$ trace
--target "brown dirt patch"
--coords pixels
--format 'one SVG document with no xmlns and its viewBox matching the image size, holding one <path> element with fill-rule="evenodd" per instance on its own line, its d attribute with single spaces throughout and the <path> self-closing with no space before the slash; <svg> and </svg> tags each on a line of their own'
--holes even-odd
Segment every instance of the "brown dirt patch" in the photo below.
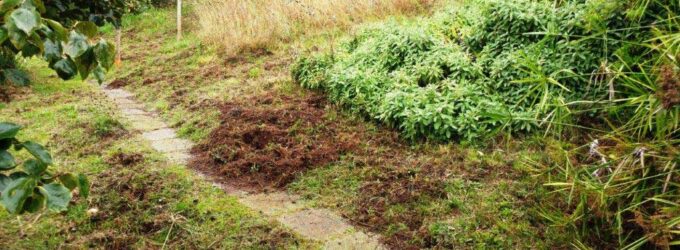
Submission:
<svg viewBox="0 0 680 250">
<path fill-rule="evenodd" d="M 106 86 L 106 88 L 111 89 L 121 88 L 127 86 L 129 83 L 129 79 L 124 78 L 120 78 L 112 81 Z"/>
<path fill-rule="evenodd" d="M 352 134 L 342 133 L 335 124 L 324 119 L 325 98 L 316 94 L 307 97 L 267 96 L 246 99 L 242 102 L 233 102 L 222 105 L 222 124 L 209 135 L 207 141 L 194 147 L 191 152 L 196 156 L 190 165 L 197 169 L 222 178 L 241 188 L 260 190 L 271 188 L 280 188 L 293 181 L 296 175 L 311 168 L 323 166 L 339 159 L 340 155 L 350 151 L 358 144 Z"/>
<path fill-rule="evenodd" d="M 111 165 L 126 166 L 132 166 L 136 165 L 144 160 L 144 156 L 138 153 L 131 153 L 129 154 L 121 152 L 119 152 L 106 159 L 106 162 Z"/>
</svg>

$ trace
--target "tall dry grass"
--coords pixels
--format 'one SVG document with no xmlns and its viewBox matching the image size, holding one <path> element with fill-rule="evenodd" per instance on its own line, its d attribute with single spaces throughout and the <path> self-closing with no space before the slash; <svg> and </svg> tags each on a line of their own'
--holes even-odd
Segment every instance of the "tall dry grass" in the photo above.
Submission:
<svg viewBox="0 0 680 250">
<path fill-rule="evenodd" d="M 198 17 L 199 33 L 202 39 L 206 42 L 220 46 L 228 53 L 232 54 L 246 50 L 256 50 L 269 47 L 281 41 L 286 41 L 299 35 L 323 29 L 334 28 L 346 29 L 353 24 L 393 15 L 410 14 L 425 10 L 431 6 L 434 0 L 203 0 L 196 4 L 196 13 Z"/>
</svg>

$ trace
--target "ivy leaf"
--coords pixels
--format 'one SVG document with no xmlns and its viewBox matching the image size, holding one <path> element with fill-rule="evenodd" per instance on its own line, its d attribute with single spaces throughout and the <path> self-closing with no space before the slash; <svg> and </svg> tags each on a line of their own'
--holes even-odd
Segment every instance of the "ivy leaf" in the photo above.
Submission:
<svg viewBox="0 0 680 250">
<path fill-rule="evenodd" d="M 89 195 L 90 189 L 90 185 L 89 181 L 85 175 L 83 174 L 79 174 L 78 177 L 78 187 L 80 191 L 80 195 L 84 198 L 87 198 Z"/>
<path fill-rule="evenodd" d="M 46 39 L 44 43 L 44 56 L 45 60 L 52 64 L 53 63 L 61 59 L 62 59 L 62 52 L 61 43 L 59 42 L 55 42 L 50 39 Z"/>
<path fill-rule="evenodd" d="M 75 31 L 71 31 L 68 43 L 67 44 L 65 53 L 71 57 L 72 58 L 76 58 L 80 56 L 88 50 L 89 46 L 88 41 L 87 43 L 87 38 L 81 34 Z"/>
<path fill-rule="evenodd" d="M 12 123 L 0 122 L 0 139 L 10 139 L 15 137 L 18 132 L 21 128 L 21 126 Z"/>
<path fill-rule="evenodd" d="M 56 39 L 66 42 L 68 41 L 68 32 L 60 23 L 50 19 L 43 19 L 56 35 Z"/>
<path fill-rule="evenodd" d="M 9 213 L 14 214 L 18 214 L 23 211 L 21 211 L 26 200 L 32 193 L 36 183 L 32 178 L 24 177 L 13 180 L 4 190 L 3 190 L 0 203 L 4 206 Z"/>
<path fill-rule="evenodd" d="M 93 49 L 89 49 L 79 57 L 75 59 L 75 63 L 77 67 L 79 73 L 82 79 L 85 80 L 89 75 L 92 70 L 97 66 Z"/>
<path fill-rule="evenodd" d="M 23 165 L 25 170 L 28 174 L 36 176 L 40 176 L 47 168 L 47 165 L 41 162 L 34 159 L 30 159 L 30 160 L 25 161 Z"/>
<path fill-rule="evenodd" d="M 26 212 L 33 213 L 37 212 L 41 210 L 45 207 L 45 202 L 46 200 L 44 195 L 39 192 L 33 192 L 31 197 L 30 195 L 25 202 L 23 207 L 22 212 Z"/>
<path fill-rule="evenodd" d="M 67 188 L 60 184 L 55 183 L 51 183 L 38 188 L 40 191 L 47 199 L 47 208 L 52 211 L 57 212 L 61 212 L 66 210 L 70 201 L 72 197 L 71 192 Z"/>
<path fill-rule="evenodd" d="M 30 10 L 26 8 L 19 8 L 14 10 L 10 16 L 10 20 L 14 25 L 16 27 L 22 31 L 27 35 L 29 35 L 39 26 L 40 22 L 40 17 L 38 13 L 34 10 Z"/>
<path fill-rule="evenodd" d="M 72 191 L 73 190 L 77 187 L 78 187 L 78 181 L 76 176 L 70 173 L 66 174 L 59 176 L 59 179 L 65 187 Z"/>
<path fill-rule="evenodd" d="M 13 84 L 17 86 L 26 86 L 30 83 L 30 79 L 26 73 L 18 69 L 4 69 L 3 72 L 6 79 L 8 81 Z M 29 46 L 24 47 L 25 48 Z"/>
<path fill-rule="evenodd" d="M 3 13 L 14 8 L 19 5 L 22 1 L 23 0 L 3 0 L 0 7 L 0 13 Z"/>
<path fill-rule="evenodd" d="M 52 163 L 52 158 L 48 151 L 41 145 L 37 143 L 31 141 L 27 141 L 27 142 L 22 143 L 23 147 L 30 153 L 39 160 L 43 163 L 47 165 L 51 165 Z"/>
<path fill-rule="evenodd" d="M 108 70 L 113 65 L 115 56 L 115 46 L 112 44 L 102 39 L 95 45 L 94 49 L 95 55 L 97 60 L 100 64 L 103 67 Z"/>
<path fill-rule="evenodd" d="M 8 152 L 4 150 L 3 150 L 1 151 L 0 152 L 0 170 L 9 170 L 14 168 L 15 166 L 16 168 L 16 163 L 14 157 Z"/>
<path fill-rule="evenodd" d="M 0 195 L 8 185 L 11 184 L 12 180 L 11 178 L 3 174 L 0 174 Z"/>
<path fill-rule="evenodd" d="M 12 23 L 6 23 L 7 27 L 10 41 L 14 46 L 15 48 L 20 49 L 27 44 L 27 38 L 29 37 L 20 30 Z"/>
<path fill-rule="evenodd" d="M 77 73 L 77 67 L 73 61 L 68 58 L 63 58 L 55 63 L 52 68 L 55 69 L 60 78 L 66 80 L 72 79 Z"/>
<path fill-rule="evenodd" d="M 0 44 L 1 44 L 9 37 L 9 33 L 8 33 L 7 29 L 3 28 L 5 27 L 0 27 Z"/>
<path fill-rule="evenodd" d="M 97 25 L 95 23 L 87 21 L 81 21 L 76 24 L 75 29 L 80 33 L 88 37 L 93 37 L 97 35 L 98 29 Z"/>
<path fill-rule="evenodd" d="M 105 71 L 101 66 L 97 66 L 94 70 L 93 73 L 99 84 L 101 84 L 104 82 L 105 78 Z"/>
</svg>

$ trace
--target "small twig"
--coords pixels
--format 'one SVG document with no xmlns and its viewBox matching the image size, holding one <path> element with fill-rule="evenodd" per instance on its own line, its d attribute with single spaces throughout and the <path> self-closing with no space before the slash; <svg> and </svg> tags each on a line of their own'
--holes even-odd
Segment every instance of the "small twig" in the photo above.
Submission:
<svg viewBox="0 0 680 250">
<path fill-rule="evenodd" d="M 171 215 L 171 217 L 172 223 L 167 235 L 165 239 L 161 249 L 165 249 L 167 243 L 174 227 L 176 221 L 176 217 L 175 219 L 174 215 Z"/>
</svg>

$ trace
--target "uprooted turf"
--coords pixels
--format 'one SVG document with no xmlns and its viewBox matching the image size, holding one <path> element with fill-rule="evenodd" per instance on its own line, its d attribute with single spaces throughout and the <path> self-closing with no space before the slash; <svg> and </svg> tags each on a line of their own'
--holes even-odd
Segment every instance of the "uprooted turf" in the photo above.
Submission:
<svg viewBox="0 0 680 250">
<path fill-rule="evenodd" d="M 357 143 L 351 134 L 340 133 L 336 124 L 324 119 L 325 98 L 321 96 L 314 95 L 304 98 L 281 96 L 265 96 L 247 99 L 241 102 L 231 102 L 222 105 L 220 118 L 223 122 L 221 126 L 211 132 L 207 139 L 192 150 L 195 158 L 190 165 L 205 172 L 218 176 L 224 176 L 228 183 L 244 189 L 280 188 L 294 180 L 296 176 L 311 168 L 322 166 L 339 159 L 340 155 L 354 148 Z"/>
</svg>

